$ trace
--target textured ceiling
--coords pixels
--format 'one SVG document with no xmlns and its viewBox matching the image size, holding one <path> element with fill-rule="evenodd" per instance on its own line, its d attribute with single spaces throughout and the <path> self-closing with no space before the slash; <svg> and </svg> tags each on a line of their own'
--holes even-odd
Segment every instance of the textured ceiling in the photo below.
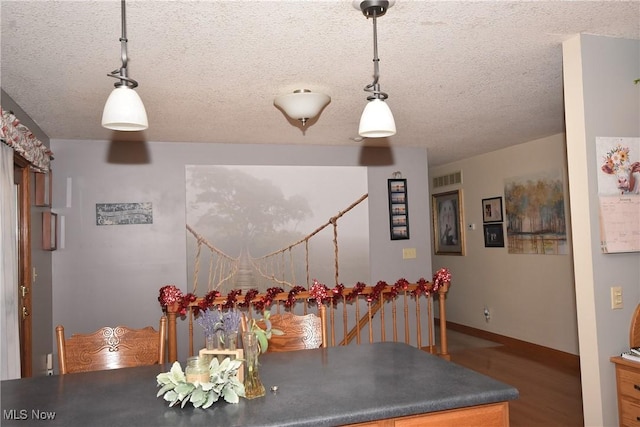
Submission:
<svg viewBox="0 0 640 427">
<path fill-rule="evenodd" d="M 379 145 L 427 147 L 430 165 L 438 165 L 564 131 L 562 76 L 562 42 L 579 32 L 640 40 L 640 1 L 476 1 L 472 2 L 399 0 L 378 22 L 381 89 L 389 94 L 388 103 L 394 113 L 398 131 L 394 137 L 355 142 L 360 115 L 367 100 L 363 87 L 372 82 L 372 24 L 348 0 L 248 1 L 168 1 L 128 0 L 127 5 L 127 28 L 130 76 L 140 83 L 138 91 L 148 111 L 150 128 L 142 133 L 134 134 L 108 131 L 100 126 L 102 108 L 116 80 L 105 75 L 120 66 L 120 0 L 51 1 L 1 1 L 1 86 L 52 139 L 139 139 L 150 141 L 338 145 Z M 311 120 L 304 131 L 298 122 L 286 118 L 273 104 L 274 97 L 301 88 L 327 93 L 333 99 L 317 119 Z"/>
</svg>

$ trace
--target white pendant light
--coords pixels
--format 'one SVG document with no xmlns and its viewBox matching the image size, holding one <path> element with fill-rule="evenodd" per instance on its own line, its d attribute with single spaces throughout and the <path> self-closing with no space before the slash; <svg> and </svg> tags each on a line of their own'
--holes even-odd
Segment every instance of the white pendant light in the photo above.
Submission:
<svg viewBox="0 0 640 427">
<path fill-rule="evenodd" d="M 329 103 L 331 98 L 327 95 L 319 93 L 314 93 L 307 89 L 296 90 L 292 93 L 276 97 L 273 104 L 284 111 L 291 118 L 301 121 L 304 127 L 308 120 L 317 116 L 325 106 Z"/>
<path fill-rule="evenodd" d="M 387 9 L 393 5 L 394 1 L 382 0 L 362 0 L 353 2 L 354 7 L 359 8 L 367 18 L 372 17 L 373 21 L 374 56 L 373 60 L 374 64 L 374 79 L 372 83 L 366 86 L 364 90 L 372 94 L 366 98 L 370 101 L 366 106 L 362 114 L 359 127 L 359 135 L 363 137 L 374 138 L 394 136 L 396 132 L 395 120 L 392 113 L 385 101 L 388 97 L 386 93 L 381 91 L 379 81 L 379 62 L 377 44 L 377 17 L 382 16 L 386 13 Z"/>
<path fill-rule="evenodd" d="M 380 99 L 373 99 L 366 105 L 361 117 L 358 134 L 363 137 L 373 138 L 386 137 L 394 135 L 397 132 L 393 115 L 388 105 Z"/>
<path fill-rule="evenodd" d="M 107 100 L 104 109 L 102 119 L 102 126 L 109 129 L 120 131 L 140 131 L 148 128 L 148 122 L 146 110 L 139 95 L 131 88 L 127 86 L 119 86 L 112 91 Z"/>
<path fill-rule="evenodd" d="M 120 81 L 114 84 L 115 88 L 108 98 L 103 111 L 102 120 L 102 126 L 108 129 L 119 131 L 140 131 L 148 128 L 148 122 L 146 110 L 138 94 L 133 89 L 138 86 L 138 82 L 128 77 L 127 70 L 127 49 L 125 0 L 121 0 L 121 19 L 122 23 L 121 50 L 122 66 L 107 75 L 116 78 Z"/>
</svg>

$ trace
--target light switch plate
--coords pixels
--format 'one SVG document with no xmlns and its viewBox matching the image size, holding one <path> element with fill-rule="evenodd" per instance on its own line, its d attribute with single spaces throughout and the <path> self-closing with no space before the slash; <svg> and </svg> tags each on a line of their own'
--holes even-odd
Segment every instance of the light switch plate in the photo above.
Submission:
<svg viewBox="0 0 640 427">
<path fill-rule="evenodd" d="M 415 259 L 416 257 L 416 248 L 403 248 L 403 259 Z"/>
<path fill-rule="evenodd" d="M 611 287 L 611 308 L 614 309 L 622 309 L 623 307 L 622 287 L 620 286 L 613 286 L 615 287 Z"/>
</svg>

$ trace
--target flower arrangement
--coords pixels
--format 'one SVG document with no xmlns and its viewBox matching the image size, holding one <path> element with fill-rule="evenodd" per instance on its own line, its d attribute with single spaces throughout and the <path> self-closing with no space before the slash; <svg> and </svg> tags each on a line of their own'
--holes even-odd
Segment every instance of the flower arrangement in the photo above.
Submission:
<svg viewBox="0 0 640 427">
<path fill-rule="evenodd" d="M 186 377 L 179 362 L 174 362 L 169 372 L 162 373 L 157 376 L 157 384 L 161 387 L 157 394 L 157 397 L 163 396 L 165 401 L 170 402 L 169 407 L 180 403 L 182 408 L 190 401 L 196 409 L 200 407 L 206 409 L 222 397 L 227 403 L 239 403 L 239 397 L 244 397 L 245 393 L 244 385 L 238 379 L 238 371 L 242 365 L 242 360 L 232 360 L 227 357 L 220 364 L 217 358 L 213 358 L 209 366 L 209 382 L 187 382 Z"/>
<path fill-rule="evenodd" d="M 627 169 L 625 164 L 629 161 L 629 147 L 622 147 L 621 145 L 617 145 L 616 147 L 612 149 L 605 155 L 603 160 L 604 162 L 601 168 L 604 172 L 610 174 L 614 174 L 621 170 Z"/>
<path fill-rule="evenodd" d="M 222 329 L 224 334 L 227 335 L 232 333 L 236 333 L 240 330 L 241 318 L 242 316 L 240 312 L 236 310 L 230 310 L 223 312 L 221 322 L 222 320 Z"/>
<path fill-rule="evenodd" d="M 223 331 L 223 324 L 222 315 L 220 311 L 215 309 L 206 309 L 208 310 L 201 311 L 196 318 L 196 323 L 202 327 L 204 331 L 205 336 L 213 336 L 219 331 Z"/>
</svg>

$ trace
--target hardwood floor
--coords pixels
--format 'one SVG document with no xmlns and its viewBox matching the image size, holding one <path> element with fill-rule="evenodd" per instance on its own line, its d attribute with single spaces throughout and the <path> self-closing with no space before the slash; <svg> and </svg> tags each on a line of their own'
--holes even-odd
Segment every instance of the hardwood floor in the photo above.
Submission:
<svg viewBox="0 0 640 427">
<path fill-rule="evenodd" d="M 519 399 L 510 402 L 510 427 L 552 427 L 557 426 L 578 427 L 584 425 L 582 406 L 581 384 L 579 367 L 568 365 L 561 360 L 545 359 L 529 355 L 520 348 L 513 348 L 508 345 L 481 340 L 475 337 L 465 338 L 464 334 L 448 331 L 449 340 L 453 343 L 450 347 L 451 361 L 516 387 L 520 394 Z M 465 346 L 465 340 L 470 344 Z"/>
</svg>

